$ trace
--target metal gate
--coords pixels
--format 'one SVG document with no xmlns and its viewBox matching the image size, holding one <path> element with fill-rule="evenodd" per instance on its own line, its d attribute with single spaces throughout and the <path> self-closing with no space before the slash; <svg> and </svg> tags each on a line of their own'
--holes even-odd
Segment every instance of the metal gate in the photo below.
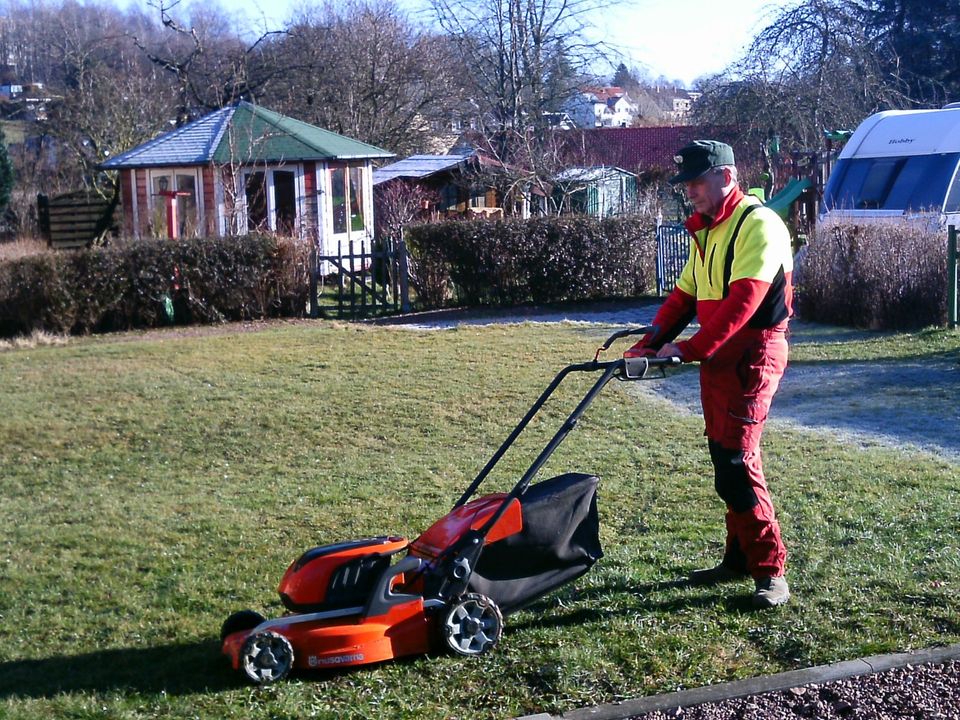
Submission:
<svg viewBox="0 0 960 720">
<path fill-rule="evenodd" d="M 681 272 L 690 252 L 690 238 L 685 226 L 681 224 L 660 224 L 656 228 L 657 250 L 656 273 L 658 294 L 671 291 L 679 278 Z"/>
<path fill-rule="evenodd" d="M 355 320 L 408 311 L 409 303 L 407 250 L 403 239 L 395 243 L 372 243 L 365 240 L 357 242 L 338 242 L 337 253 L 327 255 L 315 254 L 311 287 L 311 316 Z"/>
</svg>

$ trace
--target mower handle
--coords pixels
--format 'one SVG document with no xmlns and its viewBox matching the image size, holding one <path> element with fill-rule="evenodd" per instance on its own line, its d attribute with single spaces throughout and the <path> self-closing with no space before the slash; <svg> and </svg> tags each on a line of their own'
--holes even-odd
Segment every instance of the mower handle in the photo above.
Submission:
<svg viewBox="0 0 960 720">
<path fill-rule="evenodd" d="M 682 363 L 681 357 L 673 356 L 665 357 L 639 357 L 623 358 L 624 368 L 619 374 L 614 376 L 621 380 L 629 380 L 646 379 L 650 377 L 649 373 L 652 368 L 658 368 L 661 372 L 661 376 L 666 373 L 664 368 L 678 366 Z"/>
<path fill-rule="evenodd" d="M 482 469 L 471 484 L 454 505 L 454 509 L 465 504 L 551 395 L 571 372 L 591 372 L 602 371 L 602 375 L 594 384 L 510 493 L 501 507 L 484 525 L 480 532 L 484 536 L 505 511 L 510 498 L 519 498 L 526 490 L 533 477 L 566 436 L 576 425 L 580 417 L 603 387 L 613 378 L 620 380 L 641 380 L 650 377 L 650 368 L 658 368 L 663 374 L 666 367 L 680 365 L 680 357 L 651 358 L 640 357 L 603 361 L 593 360 L 589 362 L 569 365 L 561 370 Z M 608 342 L 612 342 L 618 337 L 649 331 L 649 327 L 617 332 Z"/>
<path fill-rule="evenodd" d="M 658 331 L 658 326 L 645 326 L 637 328 L 629 328 L 615 332 L 599 347 L 598 353 L 607 350 L 617 340 L 621 338 L 633 335 L 652 333 L 656 335 Z"/>
</svg>

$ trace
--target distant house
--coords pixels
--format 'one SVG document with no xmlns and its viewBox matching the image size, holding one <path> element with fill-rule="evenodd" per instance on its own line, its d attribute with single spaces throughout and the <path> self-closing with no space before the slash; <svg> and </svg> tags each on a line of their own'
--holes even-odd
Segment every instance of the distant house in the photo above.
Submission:
<svg viewBox="0 0 960 720">
<path fill-rule="evenodd" d="M 581 128 L 596 128 L 631 127 L 639 109 L 621 87 L 612 86 L 610 87 L 582 87 L 564 104 L 564 110 L 575 125 Z"/>
<path fill-rule="evenodd" d="M 554 201 L 562 213 L 570 212 L 579 213 L 601 218 L 621 215 L 629 213 L 635 209 L 637 200 L 637 175 L 620 168 L 619 167 L 597 167 L 569 168 L 556 176 L 554 184 Z"/>
<path fill-rule="evenodd" d="M 195 235 L 227 236 L 255 232 L 270 232 L 316 240 L 323 255 L 335 253 L 339 242 L 353 243 L 373 238 L 372 161 L 392 157 L 389 152 L 243 101 L 212 113 L 125 152 L 101 164 L 102 169 L 119 170 L 124 235 L 136 238 L 168 235 L 166 200 L 175 191 L 177 227 L 173 229 L 178 236 Z"/>
<path fill-rule="evenodd" d="M 485 171 L 496 173 L 504 170 L 504 166 L 481 152 L 473 151 L 460 154 L 434 155 L 414 155 L 373 171 L 374 192 L 392 182 L 404 182 L 417 185 L 427 191 L 433 198 L 425 209 L 425 214 L 437 217 L 501 217 L 505 214 L 518 214 L 526 216 L 530 212 L 512 205 L 506 208 L 502 197 L 491 183 L 489 177 L 484 177 Z"/>
<path fill-rule="evenodd" d="M 37 82 L 20 83 L 16 82 L 6 82 L 0 85 L 0 101 L 3 105 L 2 114 L 5 119 L 34 122 L 47 120 L 48 115 L 48 107 L 54 98 L 45 89 L 43 83 Z"/>
</svg>

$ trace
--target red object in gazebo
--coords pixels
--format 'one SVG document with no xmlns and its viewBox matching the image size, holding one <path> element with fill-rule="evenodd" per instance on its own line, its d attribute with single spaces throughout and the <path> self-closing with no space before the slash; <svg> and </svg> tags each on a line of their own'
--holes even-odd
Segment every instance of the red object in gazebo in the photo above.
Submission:
<svg viewBox="0 0 960 720">
<path fill-rule="evenodd" d="M 168 236 L 169 239 L 176 239 L 179 234 L 179 224 L 177 214 L 177 205 L 176 198 L 188 196 L 192 194 L 186 191 L 162 190 L 156 194 L 165 197 L 166 213 Z"/>
</svg>

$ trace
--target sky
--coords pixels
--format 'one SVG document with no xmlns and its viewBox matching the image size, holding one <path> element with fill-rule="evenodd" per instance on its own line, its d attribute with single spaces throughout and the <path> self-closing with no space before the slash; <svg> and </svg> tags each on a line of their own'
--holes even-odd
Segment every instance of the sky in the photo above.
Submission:
<svg viewBox="0 0 960 720">
<path fill-rule="evenodd" d="M 743 53 L 755 33 L 765 25 L 764 20 L 778 8 L 792 3 L 782 0 L 622 0 L 619 7 L 598 12 L 587 20 L 595 27 L 593 40 L 602 40 L 616 49 L 627 66 L 645 68 L 653 80 L 663 75 L 669 80 L 679 80 L 689 86 L 698 77 L 720 71 Z M 278 27 L 308 0 L 212 0 L 225 10 L 247 16 L 252 28 Z M 427 5 L 427 0 L 397 0 L 398 4 L 413 14 Z M 114 0 L 120 6 L 147 7 L 147 0 Z M 184 6 L 205 0 L 183 0 Z"/>
</svg>

